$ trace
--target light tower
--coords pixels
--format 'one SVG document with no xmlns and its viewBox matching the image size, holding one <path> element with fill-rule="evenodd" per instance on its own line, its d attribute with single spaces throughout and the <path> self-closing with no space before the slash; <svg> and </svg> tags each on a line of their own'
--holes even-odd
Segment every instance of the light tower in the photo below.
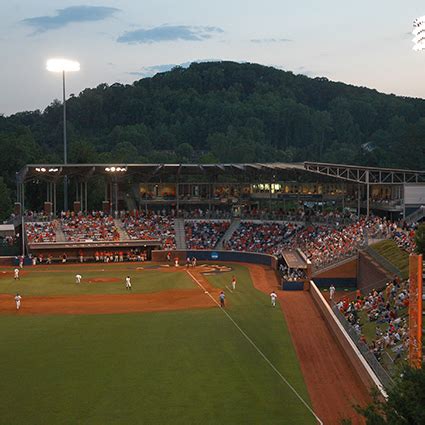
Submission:
<svg viewBox="0 0 425 425">
<path fill-rule="evenodd" d="M 49 59 L 46 65 L 46 69 L 51 72 L 62 73 L 63 103 L 63 136 L 64 158 L 64 165 L 68 164 L 67 163 L 67 142 L 66 119 L 66 97 L 65 76 L 66 72 L 74 72 L 80 70 L 80 65 L 78 62 L 66 59 L 60 58 L 54 59 Z M 66 173 L 64 176 L 64 211 L 68 211 L 68 179 Z"/>
<path fill-rule="evenodd" d="M 415 19 L 413 23 L 413 29 L 412 34 L 414 35 L 413 42 L 414 43 L 413 50 L 418 51 L 420 51 L 425 50 L 425 16 L 422 16 L 422 17 Z"/>
</svg>

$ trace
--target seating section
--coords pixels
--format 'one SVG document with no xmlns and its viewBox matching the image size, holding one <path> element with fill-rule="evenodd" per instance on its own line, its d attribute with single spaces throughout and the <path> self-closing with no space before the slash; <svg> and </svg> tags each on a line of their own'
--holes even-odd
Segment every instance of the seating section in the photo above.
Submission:
<svg viewBox="0 0 425 425">
<path fill-rule="evenodd" d="M 136 240 L 161 240 L 162 242 L 163 249 L 176 249 L 175 236 L 174 219 L 170 216 L 151 213 L 147 215 L 136 215 L 126 214 L 122 219 L 123 226 L 127 234 L 129 239 Z"/>
<path fill-rule="evenodd" d="M 281 250 L 290 246 L 292 238 L 302 229 L 301 225 L 289 223 L 258 222 L 244 221 L 240 225 L 235 231 L 230 239 L 226 244 L 226 249 L 237 251 L 257 252 L 271 254 L 279 253 Z"/>
<path fill-rule="evenodd" d="M 387 283 L 385 287 L 378 290 L 373 289 L 365 297 L 358 293 L 356 299 L 351 301 L 347 296 L 337 302 L 337 306 L 357 333 L 361 342 L 368 345 L 369 349 L 381 363 L 384 367 L 396 365 L 398 360 L 404 358 L 408 351 L 409 342 L 408 337 L 408 313 L 407 308 L 409 304 L 409 288 L 408 281 L 401 281 L 396 277 L 392 281 Z M 370 330 L 371 323 L 375 323 L 373 334 Z"/>
<path fill-rule="evenodd" d="M 364 227 L 361 223 L 357 223 L 347 226 L 338 227 L 322 226 L 310 226 L 299 233 L 293 243 L 293 245 L 300 248 L 316 268 L 321 268 L 355 254 L 359 248 L 365 244 Z"/>
<path fill-rule="evenodd" d="M 102 212 L 93 212 L 87 215 L 79 214 L 67 214 L 62 216 L 61 220 L 61 224 L 63 232 L 67 241 L 72 242 L 95 241 L 118 241 L 120 238 L 118 230 L 115 225 L 114 221 L 112 217 Z"/>
<path fill-rule="evenodd" d="M 279 254 L 284 249 L 301 249 L 317 270 L 349 257 L 366 245 L 369 239 L 391 238 L 404 250 L 411 252 L 415 249 L 414 234 L 416 226 L 399 223 L 373 216 L 368 219 L 362 218 L 356 221 L 353 216 L 348 218 L 337 214 L 322 214 L 316 213 L 314 217 L 321 216 L 313 224 L 308 224 L 291 221 L 242 220 L 223 248 L 234 251 L 241 251 L 271 254 Z M 88 214 L 67 212 L 62 214 L 60 219 L 51 221 L 27 221 L 25 226 L 28 243 L 35 243 L 63 241 L 69 242 L 102 241 L 117 241 L 121 239 L 140 240 L 160 240 L 163 249 L 170 250 L 176 249 L 176 241 L 174 217 L 164 210 L 160 212 L 120 212 L 121 222 L 115 221 L 113 217 L 100 211 L 94 211 Z M 230 219 L 212 219 L 186 219 L 184 229 L 187 249 L 214 249 L 230 226 Z M 285 271 L 281 272 L 289 279 L 297 279 L 302 277 L 304 272 Z M 38 216 L 33 214 L 26 219 L 33 220 Z"/>
<path fill-rule="evenodd" d="M 218 242 L 224 235 L 230 225 L 230 221 L 208 221 L 203 220 L 199 221 L 185 221 L 185 229 L 186 245 L 188 249 L 211 249 L 215 248 Z"/>
<path fill-rule="evenodd" d="M 48 222 L 33 222 L 25 223 L 25 227 L 28 244 L 29 243 L 56 242 L 56 231 L 57 221 L 50 221 Z"/>
</svg>

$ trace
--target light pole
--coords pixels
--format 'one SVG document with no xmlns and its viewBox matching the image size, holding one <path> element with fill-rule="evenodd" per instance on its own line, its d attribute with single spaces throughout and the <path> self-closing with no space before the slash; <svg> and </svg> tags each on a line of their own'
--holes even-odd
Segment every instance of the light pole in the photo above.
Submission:
<svg viewBox="0 0 425 425">
<path fill-rule="evenodd" d="M 412 34 L 414 35 L 413 42 L 414 43 L 413 50 L 418 51 L 425 50 L 425 16 L 416 19 L 413 23 L 413 29 Z"/>
<path fill-rule="evenodd" d="M 56 58 L 54 59 L 50 59 L 47 61 L 46 68 L 48 71 L 53 72 L 62 73 L 63 93 L 63 130 L 64 164 L 65 166 L 67 163 L 67 141 L 66 118 L 66 93 L 65 76 L 66 72 L 75 72 L 80 70 L 80 66 L 79 62 L 65 59 L 61 58 Z M 64 176 L 64 211 L 68 211 L 68 181 L 66 173 Z"/>
</svg>

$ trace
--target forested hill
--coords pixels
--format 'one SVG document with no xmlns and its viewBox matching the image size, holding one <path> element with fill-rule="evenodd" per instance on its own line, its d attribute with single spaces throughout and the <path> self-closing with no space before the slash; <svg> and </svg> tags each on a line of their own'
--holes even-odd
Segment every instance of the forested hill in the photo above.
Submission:
<svg viewBox="0 0 425 425">
<path fill-rule="evenodd" d="M 425 101 L 382 94 L 372 90 L 329 81 L 323 78 L 311 78 L 255 64 L 242 64 L 230 62 L 193 63 L 188 69 L 179 68 L 138 81 L 131 85 L 114 84 L 110 86 L 103 84 L 72 97 L 67 101 L 68 120 L 69 162 L 177 162 L 196 161 L 205 162 L 294 161 L 313 160 L 425 169 Z M 1 172 L 10 187 L 14 187 L 14 174 L 24 163 L 40 161 L 62 161 L 62 105 L 56 101 L 43 111 L 23 112 L 7 117 L 0 117 Z"/>
</svg>

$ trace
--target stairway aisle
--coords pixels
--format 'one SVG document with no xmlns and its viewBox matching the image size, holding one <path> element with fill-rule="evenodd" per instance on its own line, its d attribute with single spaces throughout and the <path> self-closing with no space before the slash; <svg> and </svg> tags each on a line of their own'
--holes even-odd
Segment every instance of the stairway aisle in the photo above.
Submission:
<svg viewBox="0 0 425 425">
<path fill-rule="evenodd" d="M 186 250 L 185 230 L 184 227 L 184 219 L 180 218 L 176 218 L 174 221 L 174 225 L 176 242 L 176 248 L 179 250 Z"/>
<path fill-rule="evenodd" d="M 126 232 L 120 219 L 114 219 L 114 224 L 118 231 L 120 236 L 120 240 L 128 240 L 129 238 L 127 232 Z"/>
<path fill-rule="evenodd" d="M 218 249 L 223 249 L 223 248 L 225 244 L 232 236 L 235 231 L 239 226 L 241 221 L 242 220 L 238 218 L 234 218 L 231 223 L 229 227 L 223 236 L 218 242 L 215 248 Z"/>
<path fill-rule="evenodd" d="M 61 224 L 59 220 L 57 220 L 57 226 L 55 230 L 56 238 L 56 242 L 66 242 L 66 238 L 62 228 Z"/>
</svg>

